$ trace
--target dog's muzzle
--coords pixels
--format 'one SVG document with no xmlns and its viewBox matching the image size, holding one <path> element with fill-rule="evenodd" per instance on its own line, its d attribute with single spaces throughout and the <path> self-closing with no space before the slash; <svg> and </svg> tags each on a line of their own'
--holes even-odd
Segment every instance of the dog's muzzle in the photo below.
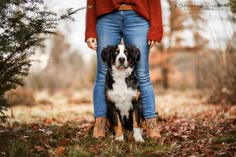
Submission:
<svg viewBox="0 0 236 157">
<path fill-rule="evenodd" d="M 118 57 L 118 66 L 115 66 L 119 69 L 124 69 L 128 68 L 128 65 L 126 65 L 127 63 L 125 58 L 124 57 L 120 57 L 119 59 Z"/>
</svg>

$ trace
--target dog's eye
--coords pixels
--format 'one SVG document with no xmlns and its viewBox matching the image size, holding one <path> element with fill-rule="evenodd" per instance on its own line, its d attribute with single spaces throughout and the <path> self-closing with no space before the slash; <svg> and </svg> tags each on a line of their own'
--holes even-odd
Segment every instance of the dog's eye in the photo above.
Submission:
<svg viewBox="0 0 236 157">
<path fill-rule="evenodd" d="M 128 55 L 128 51 L 126 50 L 124 50 L 125 55 Z"/>
</svg>

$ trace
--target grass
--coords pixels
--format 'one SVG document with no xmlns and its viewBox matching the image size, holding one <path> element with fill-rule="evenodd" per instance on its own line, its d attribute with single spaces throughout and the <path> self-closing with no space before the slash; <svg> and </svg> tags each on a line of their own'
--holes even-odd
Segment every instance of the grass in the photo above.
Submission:
<svg viewBox="0 0 236 157">
<path fill-rule="evenodd" d="M 98 140 L 92 137 L 91 134 L 90 127 L 81 128 L 75 127 L 74 123 L 68 123 L 62 126 L 52 125 L 45 126 L 44 124 L 24 124 L 14 123 L 12 127 L 7 128 L 5 127 L 1 134 L 0 148 L 1 156 L 19 157 L 36 156 L 48 156 L 57 154 L 57 148 L 61 147 L 65 148 L 62 153 L 62 155 L 71 157 L 92 156 L 97 156 L 95 155 L 104 156 L 142 156 L 146 155 L 151 156 L 164 155 L 174 149 L 167 145 L 158 143 L 158 141 L 148 140 L 144 143 L 135 143 L 134 141 L 130 141 L 122 142 L 114 141 L 114 138 L 110 135 L 102 140 Z"/>
<path fill-rule="evenodd" d="M 97 140 L 92 137 L 92 128 L 93 122 L 92 109 L 92 105 L 50 105 L 41 105 L 28 107 L 18 106 L 14 107 L 14 111 L 15 119 L 11 119 L 5 124 L 0 124 L 0 157 L 52 157 L 50 156 L 64 157 L 103 156 L 132 157 L 181 156 L 235 156 L 236 148 L 236 134 L 235 130 L 236 126 L 235 119 L 235 106 L 229 106 L 205 104 L 199 102 L 198 97 L 193 98 L 187 95 L 176 93 L 167 93 L 159 96 L 157 99 L 159 115 L 158 124 L 161 132 L 162 138 L 157 141 L 148 139 L 144 132 L 145 143 L 135 143 L 131 135 L 126 142 L 122 142 L 114 141 L 114 137 L 110 134 L 103 140 Z"/>
<path fill-rule="evenodd" d="M 236 142 L 235 131 L 224 133 L 220 136 L 216 135 L 213 130 L 219 129 L 217 127 L 212 129 L 208 126 L 199 126 L 203 123 L 198 119 L 197 125 L 199 125 L 197 130 L 192 130 L 195 134 L 188 138 L 181 138 L 182 135 L 176 135 L 175 127 L 181 128 L 185 125 L 165 122 L 161 123 L 162 127 L 170 126 L 168 130 L 162 129 L 162 139 L 158 140 L 159 141 L 148 139 L 144 133 L 145 143 L 135 143 L 133 139 L 129 137 L 128 141 L 122 142 L 115 141 L 113 136 L 110 134 L 105 138 L 101 140 L 97 140 L 91 136 L 91 129 L 92 123 L 88 122 L 75 123 L 68 122 L 61 124 L 54 124 L 34 123 L 26 124 L 15 122 L 10 126 L 6 127 L 6 126 L 0 128 L 0 156 L 7 157 L 31 157 L 38 156 L 42 157 L 53 156 L 77 157 L 90 156 L 112 156 L 123 157 L 125 156 L 130 157 L 135 156 L 133 157 L 173 156 L 182 154 L 184 156 L 196 155 L 196 156 L 205 154 L 210 148 L 210 154 L 217 156 L 217 152 L 221 152 L 225 150 L 226 155 L 231 156 L 235 150 L 234 146 Z M 209 137 L 214 138 L 211 141 Z M 183 134 L 187 134 L 187 131 Z"/>
<path fill-rule="evenodd" d="M 218 144 L 227 143 L 232 143 L 236 144 L 236 131 L 232 131 L 228 133 L 227 133 L 224 135 L 220 137 L 215 138 L 214 141 L 214 142 Z"/>
<path fill-rule="evenodd" d="M 170 147 L 163 145 L 158 144 L 156 141 L 148 140 L 144 143 L 125 142 L 121 142 L 115 141 L 111 138 L 105 138 L 107 139 L 100 141 L 92 138 L 92 137 L 88 137 L 83 140 L 79 142 L 79 144 L 73 147 L 71 147 L 69 152 L 68 153 L 70 157 L 70 152 L 72 152 L 80 154 L 86 152 L 91 152 L 86 154 L 88 155 L 92 155 L 92 156 L 96 155 L 105 156 L 135 156 L 154 155 L 152 154 L 158 155 L 162 155 L 167 153 L 171 151 Z"/>
</svg>

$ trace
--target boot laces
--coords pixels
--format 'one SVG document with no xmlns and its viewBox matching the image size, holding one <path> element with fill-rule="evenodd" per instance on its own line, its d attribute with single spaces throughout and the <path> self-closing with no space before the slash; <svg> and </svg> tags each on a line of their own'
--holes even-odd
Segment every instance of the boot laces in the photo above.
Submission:
<svg viewBox="0 0 236 157">
<path fill-rule="evenodd" d="M 107 130 L 106 127 L 106 119 L 103 119 L 99 121 L 98 124 L 98 130 L 106 131 Z"/>
<path fill-rule="evenodd" d="M 151 130 L 155 131 L 158 130 L 156 121 L 154 120 L 156 119 L 148 119 L 146 120 L 146 124 Z"/>
</svg>

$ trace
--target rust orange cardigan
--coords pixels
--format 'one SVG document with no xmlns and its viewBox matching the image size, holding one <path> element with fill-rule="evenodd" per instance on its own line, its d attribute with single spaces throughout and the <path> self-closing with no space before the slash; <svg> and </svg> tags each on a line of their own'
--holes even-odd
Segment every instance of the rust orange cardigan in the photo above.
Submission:
<svg viewBox="0 0 236 157">
<path fill-rule="evenodd" d="M 132 4 L 133 6 L 134 11 L 135 11 L 140 15 L 150 22 L 150 26 L 148 34 L 148 40 L 154 40 L 160 42 L 162 38 L 163 34 L 162 17 L 161 4 L 160 0 L 87 0 L 87 4 L 88 8 L 86 14 L 86 20 L 85 41 L 89 38 L 96 38 L 96 18 L 104 14 L 105 14 L 109 13 L 115 10 L 119 7 L 119 4 L 123 3 Z"/>
</svg>

